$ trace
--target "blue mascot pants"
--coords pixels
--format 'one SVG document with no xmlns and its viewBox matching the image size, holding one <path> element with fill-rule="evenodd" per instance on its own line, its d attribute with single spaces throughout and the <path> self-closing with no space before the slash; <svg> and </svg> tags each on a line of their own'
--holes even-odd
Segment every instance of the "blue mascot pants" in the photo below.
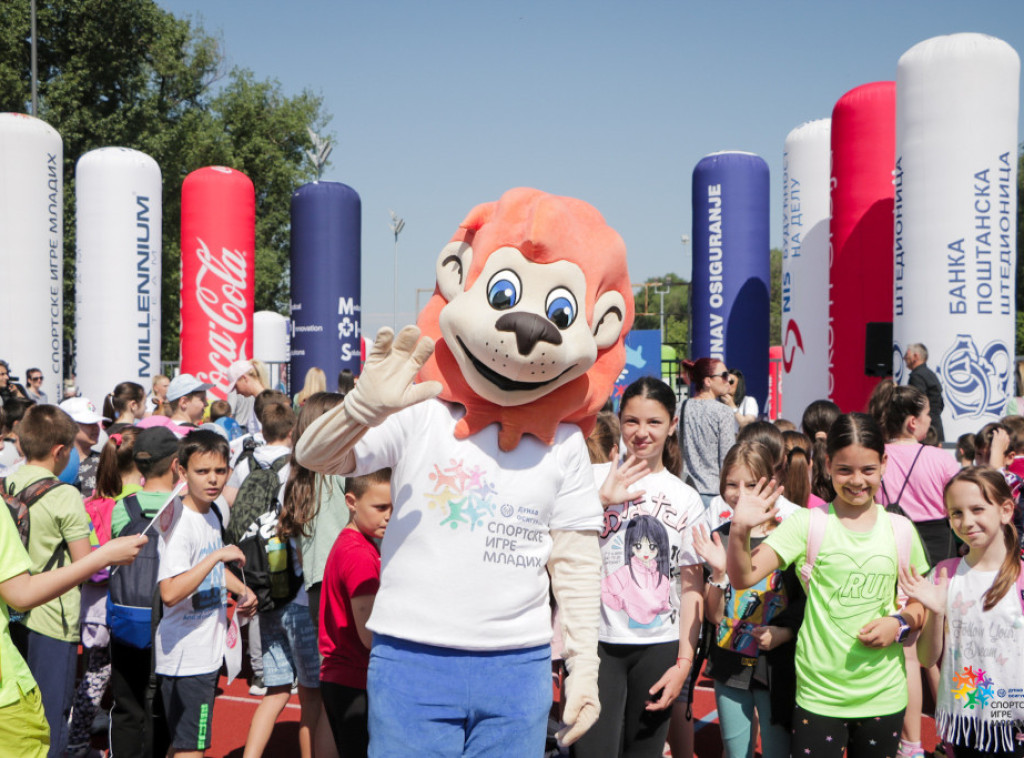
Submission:
<svg viewBox="0 0 1024 758">
<path fill-rule="evenodd" d="M 517 650 L 493 652 L 469 651 L 424 645 L 382 635 L 375 635 L 371 652 L 368 679 L 370 758 L 441 757 L 497 755 L 531 756 L 543 754 L 552 695 L 550 645 Z"/>
</svg>

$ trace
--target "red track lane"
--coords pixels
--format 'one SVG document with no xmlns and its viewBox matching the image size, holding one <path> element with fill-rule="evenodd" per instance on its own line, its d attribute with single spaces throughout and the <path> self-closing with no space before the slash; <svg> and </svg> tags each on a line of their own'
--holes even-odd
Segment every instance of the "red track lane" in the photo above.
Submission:
<svg viewBox="0 0 1024 758">
<path fill-rule="evenodd" d="M 226 679 L 222 677 L 214 710 L 212 745 L 207 754 L 211 758 L 241 758 L 249 724 L 260 698 L 249 696 L 247 682 L 241 678 L 226 686 Z M 697 758 L 721 758 L 722 748 L 717 721 L 711 680 L 701 676 L 695 694 L 693 710 L 697 726 L 695 745 Z M 297 696 L 293 695 L 279 720 L 265 754 L 268 758 L 298 756 L 298 729 L 299 709 Z M 936 743 L 934 725 L 931 717 L 924 717 L 923 722 L 924 747 L 933 751 Z M 701 722 L 710 715 L 712 720 Z M 665 756 L 671 755 L 666 746 Z"/>
</svg>

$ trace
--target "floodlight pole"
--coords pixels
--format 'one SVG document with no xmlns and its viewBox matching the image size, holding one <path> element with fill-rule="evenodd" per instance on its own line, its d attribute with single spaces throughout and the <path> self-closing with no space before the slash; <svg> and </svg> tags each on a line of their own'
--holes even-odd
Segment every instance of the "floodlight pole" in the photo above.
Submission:
<svg viewBox="0 0 1024 758">
<path fill-rule="evenodd" d="M 394 251 L 395 267 L 394 271 L 393 320 L 393 329 L 397 333 L 397 311 L 399 269 L 398 256 L 398 241 L 399 235 L 404 228 L 405 223 L 404 220 L 397 216 L 393 210 L 389 210 L 391 218 L 389 226 L 394 236 Z"/>
</svg>

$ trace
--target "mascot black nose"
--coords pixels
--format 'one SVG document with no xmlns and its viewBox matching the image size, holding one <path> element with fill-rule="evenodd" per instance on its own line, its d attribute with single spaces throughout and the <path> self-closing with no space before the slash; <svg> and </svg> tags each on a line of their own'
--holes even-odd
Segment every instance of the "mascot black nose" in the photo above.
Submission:
<svg viewBox="0 0 1024 758">
<path fill-rule="evenodd" d="M 549 321 L 533 313 L 525 312 L 505 313 L 497 319 L 496 330 L 515 333 L 518 352 L 525 357 L 532 351 L 538 342 L 543 341 L 555 345 L 560 345 L 563 341 L 561 335 L 557 328 Z"/>
</svg>

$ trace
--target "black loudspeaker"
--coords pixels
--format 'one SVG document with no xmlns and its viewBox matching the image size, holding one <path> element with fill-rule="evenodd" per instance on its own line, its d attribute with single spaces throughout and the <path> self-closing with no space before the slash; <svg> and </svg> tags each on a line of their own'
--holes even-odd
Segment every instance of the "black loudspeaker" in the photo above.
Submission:
<svg viewBox="0 0 1024 758">
<path fill-rule="evenodd" d="M 892 375 L 893 367 L 893 326 L 891 322 L 867 322 L 866 327 L 865 352 L 865 376 L 886 377 Z"/>
</svg>

